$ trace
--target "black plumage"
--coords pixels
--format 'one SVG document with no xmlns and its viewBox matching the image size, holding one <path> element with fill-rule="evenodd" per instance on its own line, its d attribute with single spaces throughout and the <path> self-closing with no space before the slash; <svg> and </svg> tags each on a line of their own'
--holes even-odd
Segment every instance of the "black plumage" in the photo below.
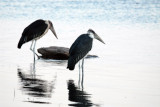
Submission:
<svg viewBox="0 0 160 107">
<path fill-rule="evenodd" d="M 42 36 L 42 35 L 46 30 L 48 26 L 45 22 L 44 20 L 38 19 L 40 20 L 36 20 L 36 21 L 32 23 L 24 29 L 23 34 L 22 32 L 22 37 L 20 39 L 18 44 L 18 48 L 22 48 L 20 47 L 25 43 L 37 38 L 41 36 Z"/>
<path fill-rule="evenodd" d="M 79 36 L 72 45 L 69 51 L 70 56 L 69 54 L 68 64 L 67 68 L 70 70 L 74 70 L 76 63 L 84 57 L 85 57 L 85 56 L 92 48 L 93 37 L 92 39 L 89 35 L 90 34 L 83 34 Z"/>
</svg>

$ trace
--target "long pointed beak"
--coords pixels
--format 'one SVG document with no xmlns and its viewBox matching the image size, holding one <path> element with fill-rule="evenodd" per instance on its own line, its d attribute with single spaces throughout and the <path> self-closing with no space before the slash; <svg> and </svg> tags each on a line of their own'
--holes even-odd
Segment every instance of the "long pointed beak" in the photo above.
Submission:
<svg viewBox="0 0 160 107">
<path fill-rule="evenodd" d="M 58 39 L 57 35 L 54 29 L 54 27 L 51 27 L 50 29 L 57 39 Z"/>
<path fill-rule="evenodd" d="M 95 32 L 95 39 L 96 39 L 103 43 L 104 45 L 105 43 Z"/>
</svg>

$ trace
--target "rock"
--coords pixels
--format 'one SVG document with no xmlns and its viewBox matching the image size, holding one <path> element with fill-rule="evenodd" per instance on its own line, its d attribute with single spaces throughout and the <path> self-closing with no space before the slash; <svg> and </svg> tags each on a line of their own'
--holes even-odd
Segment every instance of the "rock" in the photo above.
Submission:
<svg viewBox="0 0 160 107">
<path fill-rule="evenodd" d="M 63 47 L 53 46 L 49 46 L 51 47 L 46 47 L 40 48 L 37 50 L 38 52 L 39 53 L 43 56 L 40 56 L 41 58 L 48 59 L 65 60 L 68 60 L 69 56 L 69 48 Z M 88 55 L 84 58 L 96 58 L 99 56 L 95 55 Z"/>
<path fill-rule="evenodd" d="M 69 48 L 61 47 L 53 46 L 49 46 L 51 47 L 47 47 L 39 48 L 38 50 L 38 54 L 39 52 L 42 56 L 41 57 L 45 59 L 54 59 L 63 60 L 67 60 L 69 57 Z"/>
</svg>

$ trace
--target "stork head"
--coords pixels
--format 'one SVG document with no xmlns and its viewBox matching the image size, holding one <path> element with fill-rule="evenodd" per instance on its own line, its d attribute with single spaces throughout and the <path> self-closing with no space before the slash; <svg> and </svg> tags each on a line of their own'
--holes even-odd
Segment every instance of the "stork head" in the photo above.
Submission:
<svg viewBox="0 0 160 107">
<path fill-rule="evenodd" d="M 54 29 L 53 25 L 51 21 L 48 21 L 49 25 L 49 29 L 50 29 L 57 39 L 58 39 L 58 38 Z"/>
<path fill-rule="evenodd" d="M 91 38 L 94 38 L 105 44 L 105 42 L 94 32 L 91 28 L 90 30 L 89 28 L 88 33 Z"/>
</svg>

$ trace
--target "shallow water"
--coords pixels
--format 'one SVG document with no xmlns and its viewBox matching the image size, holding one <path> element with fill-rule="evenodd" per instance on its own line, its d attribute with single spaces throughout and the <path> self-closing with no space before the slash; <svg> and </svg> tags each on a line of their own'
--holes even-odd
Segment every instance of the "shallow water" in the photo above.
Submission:
<svg viewBox="0 0 160 107">
<path fill-rule="evenodd" d="M 124 0 L 118 1 L 112 0 L 74 1 L 69 0 L 65 1 L 63 0 L 57 1 L 45 0 L 45 3 L 40 0 L 29 0 L 25 1 L 15 0 L 10 1 L 5 0 L 0 2 L 0 46 L 0 85 L 0 106 L 5 107 L 9 107 L 13 106 L 18 107 L 38 106 L 67 107 L 71 106 L 80 107 L 154 107 L 160 107 L 160 58 L 159 54 L 160 40 L 160 2 L 157 0 L 149 0 L 151 1 L 142 0 L 128 1 Z M 100 57 L 98 58 L 85 59 L 84 66 L 84 74 L 79 74 L 78 64 L 73 72 L 66 69 L 67 61 L 49 60 L 40 59 L 33 62 L 33 53 L 29 50 L 31 42 L 24 44 L 20 50 L 17 48 L 17 44 L 23 31 L 26 26 L 35 20 L 40 18 L 47 19 L 52 21 L 59 39 L 57 40 L 50 31 L 42 38 L 38 42 L 37 40 L 36 48 L 52 46 L 62 46 L 69 47 L 79 35 L 86 32 L 90 28 L 94 29 L 97 34 L 105 41 L 106 45 L 103 44 L 95 40 L 90 54 L 97 55 Z"/>
</svg>

